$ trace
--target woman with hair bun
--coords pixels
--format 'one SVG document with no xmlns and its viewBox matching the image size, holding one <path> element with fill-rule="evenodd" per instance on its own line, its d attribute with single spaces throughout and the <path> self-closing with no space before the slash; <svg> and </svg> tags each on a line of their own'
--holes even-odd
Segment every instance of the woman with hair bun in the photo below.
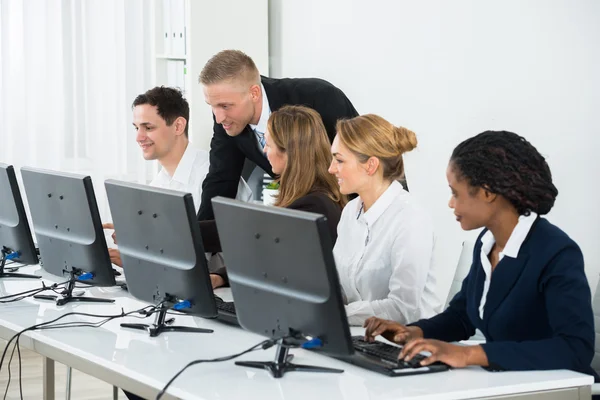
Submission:
<svg viewBox="0 0 600 400">
<path fill-rule="evenodd" d="M 541 216 L 548 213 L 553 206 L 558 192 L 552 181 L 550 169 L 543 156 L 524 138 L 514 133 L 503 131 L 486 131 L 459 144 L 452 154 L 446 173 L 452 194 L 449 204 L 462 228 L 468 230 L 483 228 L 474 247 L 472 266 L 462 286 L 445 311 L 433 318 L 420 320 L 411 325 L 374 318 L 366 321 L 366 340 L 373 340 L 378 334 L 398 343 L 406 343 L 399 357 L 408 360 L 421 351 L 429 351 L 432 355 L 422 361 L 422 366 L 440 360 L 454 367 L 477 365 L 493 370 L 535 370 L 568 369 L 596 376 L 590 365 L 594 354 L 595 333 L 590 289 L 584 270 L 584 261 L 580 248 L 567 234 Z M 486 343 L 475 346 L 460 346 L 448 343 L 468 339 L 478 328 L 485 335 Z"/>
<path fill-rule="evenodd" d="M 367 317 L 374 316 L 408 323 L 435 315 L 439 310 L 439 303 L 435 290 L 435 279 L 432 266 L 434 242 L 433 224 L 431 218 L 412 195 L 405 191 L 397 180 L 404 178 L 403 154 L 415 148 L 417 144 L 416 133 L 402 127 L 396 127 L 380 116 L 370 114 L 338 121 L 332 149 L 333 158 L 329 171 L 337 177 L 341 193 L 359 195 L 344 208 L 338 227 L 338 239 L 334 248 L 334 257 L 347 302 L 346 311 L 350 325 L 362 325 Z"/>
</svg>

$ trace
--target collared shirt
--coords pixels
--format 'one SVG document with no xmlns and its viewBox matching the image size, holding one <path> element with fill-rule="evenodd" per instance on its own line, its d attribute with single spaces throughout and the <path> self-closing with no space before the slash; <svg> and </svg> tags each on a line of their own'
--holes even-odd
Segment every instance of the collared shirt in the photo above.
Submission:
<svg viewBox="0 0 600 400">
<path fill-rule="evenodd" d="M 521 215 L 502 252 L 499 253 L 498 264 L 506 256 L 512 258 L 517 258 L 520 249 L 537 217 L 537 213 L 531 212 L 529 216 Z M 485 278 L 483 290 L 479 308 L 479 316 L 483 321 L 484 310 L 491 281 L 492 269 L 490 261 L 488 257 L 495 243 L 495 238 L 489 229 L 481 238 L 482 244 L 480 254 L 481 263 L 485 274 Z"/>
<path fill-rule="evenodd" d="M 209 169 L 209 153 L 200 149 L 195 148 L 189 142 L 183 155 L 172 177 L 168 173 L 162 166 L 160 170 L 155 178 L 151 181 L 150 186 L 176 190 L 192 194 L 196 211 L 198 211 L 201 203 L 202 185 Z M 237 199 L 245 201 L 249 201 L 252 197 L 252 193 L 249 187 L 244 180 L 240 177 Z"/>
<path fill-rule="evenodd" d="M 342 287 L 347 297 L 346 312 L 351 325 L 361 325 L 367 317 L 375 316 L 404 324 L 431 317 L 440 311 L 440 303 L 435 290 L 435 278 L 433 268 L 434 233 L 432 220 L 425 210 L 418 205 L 413 197 L 403 189 L 399 182 L 394 181 L 369 209 L 364 213 L 361 197 L 352 200 L 344 209 L 338 227 L 338 237 L 333 252 Z"/>
<path fill-rule="evenodd" d="M 271 111 L 266 92 L 261 82 L 262 97 L 263 95 L 262 102 L 262 109 L 260 118 L 257 125 L 249 124 L 252 129 L 255 133 L 256 139 L 260 150 L 263 151 L 263 147 L 261 146 L 259 136 L 257 133 L 257 131 L 264 135 L 267 129 L 267 123 L 271 113 Z"/>
<path fill-rule="evenodd" d="M 196 211 L 199 209 L 201 200 L 202 184 L 209 170 L 209 156 L 208 152 L 193 147 L 189 142 L 177 167 L 172 177 L 170 176 L 166 169 L 162 167 L 156 177 L 151 181 L 150 186 L 176 190 L 192 194 Z"/>
</svg>

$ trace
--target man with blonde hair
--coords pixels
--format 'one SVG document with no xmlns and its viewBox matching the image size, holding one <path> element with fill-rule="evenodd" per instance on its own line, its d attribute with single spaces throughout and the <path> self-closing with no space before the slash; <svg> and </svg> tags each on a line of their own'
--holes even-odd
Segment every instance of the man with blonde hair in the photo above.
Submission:
<svg viewBox="0 0 600 400">
<path fill-rule="evenodd" d="M 335 135 L 335 125 L 338 119 L 355 117 L 359 114 L 342 91 L 327 81 L 314 78 L 286 79 L 277 79 L 261 76 L 252 59 L 241 51 L 235 50 L 225 50 L 218 53 L 208 61 L 201 72 L 199 81 L 203 85 L 205 100 L 213 110 L 214 130 L 210 152 L 210 169 L 203 183 L 202 200 L 198 216 L 199 221 L 213 219 L 211 199 L 216 196 L 235 198 L 238 184 L 246 158 L 253 162 L 271 176 L 275 177 L 270 164 L 263 152 L 265 131 L 270 113 L 286 105 L 304 105 L 315 109 L 321 116 L 331 142 Z"/>
</svg>

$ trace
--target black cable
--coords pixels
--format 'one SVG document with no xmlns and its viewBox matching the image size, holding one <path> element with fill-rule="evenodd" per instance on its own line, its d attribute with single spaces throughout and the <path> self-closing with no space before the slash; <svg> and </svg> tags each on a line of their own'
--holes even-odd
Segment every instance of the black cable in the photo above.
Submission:
<svg viewBox="0 0 600 400">
<path fill-rule="evenodd" d="M 62 282 L 58 283 L 55 283 L 49 286 L 46 286 L 44 282 L 42 280 L 42 288 L 32 289 L 23 292 L 1 296 L 0 295 L 0 300 L 2 300 L 8 298 L 22 295 L 33 292 L 34 291 L 42 289 L 47 290 L 51 290 L 51 288 L 55 288 L 69 283 L 69 281 Z"/>
<path fill-rule="evenodd" d="M 52 325 L 39 328 L 39 330 L 61 329 L 71 327 L 69 328 L 89 327 L 96 328 L 100 327 L 108 322 L 116 318 L 107 318 L 105 319 L 94 323 L 90 322 L 78 322 L 74 321 L 70 322 L 66 322 L 59 324 Z M 127 313 L 123 316 L 129 316 L 133 318 L 144 319 L 151 315 L 151 313 L 138 315 L 130 315 Z M 139 310 L 134 311 L 139 313 Z"/>
<path fill-rule="evenodd" d="M 236 354 L 212 359 L 203 359 L 195 360 L 190 362 L 185 366 L 176 374 L 170 379 L 160 392 L 156 396 L 155 400 L 160 400 L 167 390 L 176 379 L 186 370 L 190 367 L 198 364 L 203 363 L 219 362 L 231 360 L 239 357 L 250 352 L 261 349 L 267 349 L 271 347 L 277 343 L 277 339 L 268 339 L 257 344 L 248 349 Z"/>
<path fill-rule="evenodd" d="M 155 307 L 151 305 L 134 311 L 126 313 L 122 310 L 122 313 L 118 315 L 99 315 L 84 313 L 67 313 L 70 315 L 81 315 L 93 317 L 104 317 L 106 318 L 95 323 L 77 322 L 78 321 L 66 322 L 58 325 L 46 325 L 46 323 L 38 324 L 37 330 L 54 329 L 72 327 L 90 327 L 97 328 L 114 319 L 130 315 L 134 313 L 139 313 L 143 316 L 133 316 L 140 319 L 145 318 L 146 315 L 141 313 L 141 311 L 145 311 L 149 308 Z M 20 345 L 20 335 L 29 330 L 34 330 L 30 327 L 18 333 L 13 349 L 13 354 L 15 346 L 19 355 L 19 381 L 20 389 L 22 386 L 22 373 L 21 368 Z M 9 372 L 12 359 L 12 356 L 8 364 Z M 64 315 L 54 320 L 55 321 L 66 316 Z M 10 383 L 10 376 L 9 378 L 8 386 Z M 21 390 L 21 399 L 23 399 Z M 9 342 L 13 340 L 14 336 Z M 0 362 L 0 369 L 1 367 L 1 360 Z"/>
<path fill-rule="evenodd" d="M 17 342 L 17 348 L 19 363 L 19 388 L 20 398 L 23 399 L 22 379 L 22 361 L 21 356 L 20 347 Z"/>
<path fill-rule="evenodd" d="M 11 380 L 11 371 L 9 367 L 8 370 L 8 381 L 7 385 L 3 399 L 5 400 L 8 392 Z M 9 364 L 11 362 L 14 355 L 15 349 L 15 347 L 13 347 L 13 350 L 10 357 Z M 7 347 L 8 349 L 8 344 Z"/>
<path fill-rule="evenodd" d="M 31 289 L 20 293 L 12 294 L 0 297 L 0 304 L 10 303 L 22 300 L 23 299 L 34 296 L 42 292 L 50 290 L 56 293 L 56 289 L 60 286 L 64 285 L 68 283 L 68 281 L 65 282 L 57 283 L 47 286 L 42 281 L 42 288 Z M 5 300 L 9 298 L 11 300 Z"/>
<path fill-rule="evenodd" d="M 0 304 L 10 303 L 22 300 L 23 299 L 34 296 L 44 291 L 52 291 L 58 295 L 62 295 L 64 293 L 56 291 L 58 288 L 69 283 L 71 281 L 67 281 L 59 283 L 55 283 L 47 287 L 43 281 L 42 283 L 43 287 L 41 288 L 33 289 L 23 292 L 4 296 L 0 296 Z M 81 282 L 77 282 L 82 284 L 86 286 L 75 286 L 75 288 L 83 289 L 93 287 L 95 286 Z M 14 297 L 19 297 L 6 301 L 5 299 L 13 298 Z"/>
<path fill-rule="evenodd" d="M 21 263 L 14 260 L 7 260 L 5 263 L 5 271 L 10 273 L 18 270 L 22 267 L 26 265 L 26 264 Z M 10 267 L 7 266 L 12 265 L 14 264 L 18 264 L 18 265 Z"/>
<path fill-rule="evenodd" d="M 144 318 L 150 315 L 147 310 L 156 308 L 153 304 L 127 313 L 122 310 L 120 314 L 105 315 L 76 312 L 70 312 L 62 315 L 50 321 L 43 322 L 24 329 L 16 334 L 8 341 L 6 346 L 0 359 L 0 372 L 7 352 L 14 339 L 13 351 L 8 362 L 8 366 L 9 376 L 7 386 L 5 393 L 5 399 L 11 380 L 10 366 L 16 348 L 19 355 L 19 374 L 20 394 L 22 400 L 22 376 L 20 350 L 19 341 L 22 334 L 28 331 L 33 330 L 54 329 L 72 327 L 92 327 L 97 328 L 114 319 L 125 317 L 137 313 L 142 315 L 133 317 Z M 95 323 L 74 321 L 64 323 L 54 326 L 52 324 L 68 316 L 74 315 L 99 318 L 104 319 Z"/>
</svg>

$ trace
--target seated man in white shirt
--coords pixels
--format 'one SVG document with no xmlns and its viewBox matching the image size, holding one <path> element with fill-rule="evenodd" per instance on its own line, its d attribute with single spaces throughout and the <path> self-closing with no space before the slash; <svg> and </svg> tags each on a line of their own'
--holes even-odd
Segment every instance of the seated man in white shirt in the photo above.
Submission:
<svg viewBox="0 0 600 400">
<path fill-rule="evenodd" d="M 136 140 L 141 148 L 144 160 L 157 160 L 161 166 L 161 170 L 149 185 L 153 186 L 187 192 L 192 194 L 196 211 L 199 209 L 202 196 L 202 183 L 209 170 L 209 161 L 208 152 L 193 147 L 188 138 L 189 104 L 178 89 L 161 86 L 149 90 L 145 93 L 137 96 L 132 105 L 133 111 L 133 124 L 137 132 Z M 244 181 L 240 179 L 237 198 L 246 201 L 250 200 L 252 193 L 250 189 Z M 112 264 L 122 266 L 119 249 L 109 249 Z M 216 254 L 212 258 L 208 255 L 211 265 L 211 270 L 219 268 L 223 258 Z M 221 276 L 210 274 L 214 286 L 218 286 Z M 115 229 L 111 223 L 103 225 L 105 229 Z"/>
<path fill-rule="evenodd" d="M 381 117 L 371 114 L 337 122 L 337 134 L 332 145 L 333 160 L 329 172 L 337 177 L 341 193 L 346 194 L 356 193 L 359 197 L 349 202 L 343 210 L 338 227 L 338 236 L 333 252 L 342 287 L 346 297 L 346 311 L 350 325 L 362 325 L 367 318 L 374 316 L 408 323 L 433 316 L 440 311 L 440 303 L 435 292 L 435 278 L 433 271 L 434 232 L 431 218 L 411 194 L 404 190 L 397 179 L 403 178 L 404 170 L 402 154 L 416 148 L 417 140 L 415 134 L 406 128 L 396 127 Z"/>
</svg>

